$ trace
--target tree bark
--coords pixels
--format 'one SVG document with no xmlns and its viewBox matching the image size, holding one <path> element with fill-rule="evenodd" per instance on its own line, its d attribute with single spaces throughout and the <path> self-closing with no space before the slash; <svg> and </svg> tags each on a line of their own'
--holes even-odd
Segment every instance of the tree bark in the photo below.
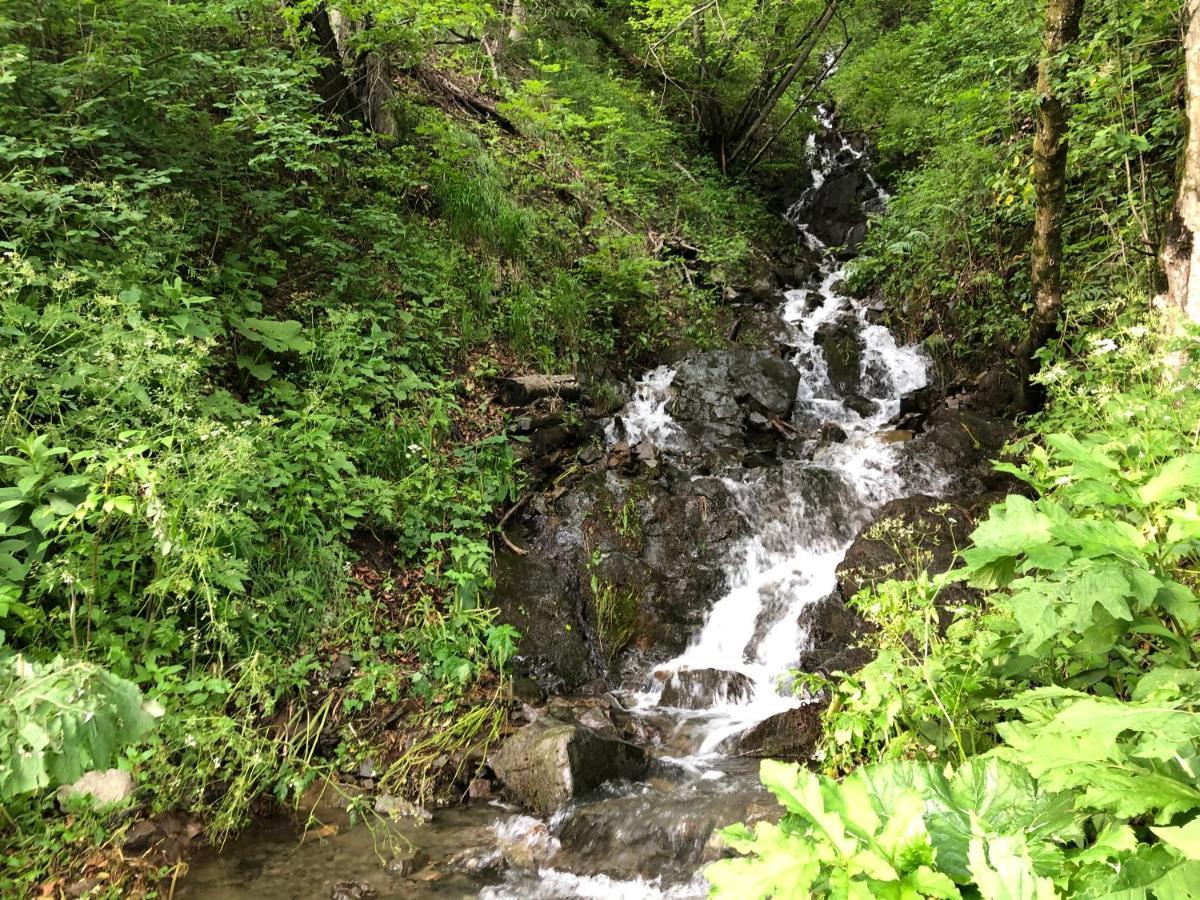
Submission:
<svg viewBox="0 0 1200 900">
<path fill-rule="evenodd" d="M 1017 353 L 1021 379 L 1021 402 L 1029 410 L 1040 404 L 1030 380 L 1037 370 L 1036 352 L 1057 334 L 1062 308 L 1062 221 L 1065 207 L 1068 118 L 1068 106 L 1060 91 L 1060 61 L 1064 51 L 1078 38 L 1084 0 L 1048 0 L 1043 49 L 1039 64 L 1037 86 L 1038 107 L 1033 153 L 1033 170 L 1036 194 L 1036 211 L 1033 237 L 1031 278 L 1035 309 L 1030 325 Z"/>
<path fill-rule="evenodd" d="M 311 12 L 304 15 L 303 19 L 311 28 L 318 49 L 325 60 L 318 73 L 316 88 L 322 99 L 326 115 L 332 118 L 337 117 L 347 121 L 359 118 L 360 111 L 344 67 L 337 36 L 327 8 L 323 3 Z"/>
<path fill-rule="evenodd" d="M 370 19 L 355 22 L 323 3 L 304 17 L 311 28 L 318 47 L 326 62 L 319 71 L 317 87 L 328 115 L 348 121 L 359 120 L 375 133 L 394 137 L 398 127 L 391 105 L 394 96 L 390 61 L 384 51 L 356 51 L 348 45 L 353 36 L 370 28 Z"/>
<path fill-rule="evenodd" d="M 1186 110 L 1188 134 L 1180 166 L 1178 192 L 1162 255 L 1162 264 L 1167 283 L 1165 306 L 1171 330 L 1177 331 L 1187 324 L 1200 324 L 1200 196 L 1200 0 L 1188 0 L 1183 10 L 1185 31 L 1183 43 L 1185 60 Z"/>
</svg>

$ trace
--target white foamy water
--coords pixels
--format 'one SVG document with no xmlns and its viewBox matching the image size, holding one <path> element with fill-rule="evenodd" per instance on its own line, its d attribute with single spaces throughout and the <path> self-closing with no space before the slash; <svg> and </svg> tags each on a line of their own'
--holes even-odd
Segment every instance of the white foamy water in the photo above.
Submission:
<svg viewBox="0 0 1200 900">
<path fill-rule="evenodd" d="M 673 397 L 671 385 L 676 373 L 676 369 L 666 366 L 659 366 L 645 374 L 635 386 L 632 399 L 609 424 L 606 429 L 606 438 L 610 444 L 623 438 L 631 445 L 647 440 L 663 450 L 671 448 L 680 429 L 666 409 Z"/>
<path fill-rule="evenodd" d="M 664 886 L 656 882 L 638 878 L 625 880 L 601 875 L 588 876 L 550 869 L 542 869 L 535 879 L 522 875 L 513 876 L 504 884 L 484 889 L 479 896 L 483 900 L 585 900 L 698 900 L 708 895 L 708 886 L 699 874 L 689 882 Z"/>
<path fill-rule="evenodd" d="M 702 726 L 690 730 L 700 735 L 692 759 L 701 762 L 719 757 L 726 742 L 758 722 L 805 702 L 792 692 L 791 675 L 808 638 L 800 621 L 803 610 L 827 597 L 836 587 L 836 569 L 858 529 L 887 501 L 920 491 L 938 491 L 937 475 L 919 479 L 901 474 L 899 445 L 881 440 L 879 430 L 897 415 L 903 395 L 926 385 L 927 361 L 916 346 L 899 346 L 887 328 L 870 323 L 867 308 L 838 289 L 845 276 L 845 265 L 826 252 L 816 285 L 784 292 L 781 313 L 789 328 L 790 359 L 803 373 L 796 401 L 796 420 L 836 424 L 845 434 L 845 441 L 824 445 L 809 462 L 789 462 L 762 477 L 741 477 L 727 483 L 751 529 L 727 565 L 728 592 L 714 604 L 700 633 L 682 654 L 659 667 L 660 675 L 688 669 L 714 669 L 743 674 L 754 684 L 750 696 L 718 696 L 708 710 L 676 710 L 678 719 Z M 823 326 L 841 323 L 858 334 L 862 351 L 860 363 L 861 398 L 842 397 L 830 379 L 825 350 L 817 341 Z M 670 395 L 670 375 L 661 368 L 648 374 L 624 415 L 628 431 L 649 440 L 675 426 L 665 412 Z M 840 148 L 810 146 L 818 164 L 813 187 L 789 213 L 810 247 L 825 248 L 799 219 L 812 192 L 829 177 L 838 157 L 862 155 L 844 140 Z M 657 708 L 663 683 L 658 679 L 634 701 L 639 709 Z"/>
</svg>

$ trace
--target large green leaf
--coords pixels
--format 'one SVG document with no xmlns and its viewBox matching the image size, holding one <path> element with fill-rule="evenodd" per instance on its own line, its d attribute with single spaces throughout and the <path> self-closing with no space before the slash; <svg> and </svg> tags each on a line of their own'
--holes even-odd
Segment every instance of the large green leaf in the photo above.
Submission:
<svg viewBox="0 0 1200 900">
<path fill-rule="evenodd" d="M 704 873 L 712 888 L 711 897 L 733 900 L 756 900 L 770 898 L 777 900 L 808 900 L 812 885 L 820 873 L 820 866 L 812 843 L 787 833 L 774 824 L 761 821 L 756 827 L 752 835 L 744 829 L 727 829 L 722 833 L 734 848 L 743 852 L 752 851 L 757 855 L 719 861 L 707 867 Z"/>
</svg>

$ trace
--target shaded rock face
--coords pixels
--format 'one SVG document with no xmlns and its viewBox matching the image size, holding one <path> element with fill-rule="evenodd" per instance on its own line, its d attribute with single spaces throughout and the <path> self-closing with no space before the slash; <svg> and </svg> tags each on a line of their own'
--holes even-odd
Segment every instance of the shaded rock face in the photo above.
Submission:
<svg viewBox="0 0 1200 900">
<path fill-rule="evenodd" d="M 790 363 L 766 351 L 736 349 L 711 351 L 691 357 L 679 367 L 672 383 L 677 393 L 668 410 L 688 437 L 693 448 L 711 448 L 727 456 L 735 455 L 747 446 L 747 426 L 761 431 L 773 419 L 786 419 L 792 409 L 801 377 L 798 369 Z"/>
<path fill-rule="evenodd" d="M 496 583 L 495 598 L 502 620 L 515 626 L 523 635 L 519 645 L 520 656 L 514 665 L 520 674 L 532 677 L 549 690 L 574 689 L 597 675 L 596 662 L 586 640 L 576 603 L 569 586 L 550 563 L 533 554 L 521 556 L 505 551 L 497 553 L 493 568 Z"/>
<path fill-rule="evenodd" d="M 845 317 L 823 324 L 816 333 L 816 341 L 821 347 L 826 360 L 830 381 L 839 394 L 847 397 L 860 395 L 862 384 L 861 366 L 864 347 L 855 322 Z"/>
<path fill-rule="evenodd" d="M 861 589 L 889 579 L 902 579 L 915 574 L 915 570 L 923 568 L 931 574 L 940 574 L 952 568 L 957 550 L 966 546 L 975 525 L 974 515 L 966 507 L 923 495 L 919 495 L 889 502 L 877 514 L 870 525 L 863 529 L 847 551 L 837 571 L 839 590 L 842 597 L 851 598 Z M 963 585 L 957 583 L 946 586 L 939 595 L 939 601 L 945 607 L 973 601 L 977 593 Z"/>
<path fill-rule="evenodd" d="M 543 814 L 549 814 L 573 798 L 593 791 L 606 781 L 639 778 L 644 774 L 648 763 L 641 747 L 613 737 L 602 735 L 579 724 L 545 717 L 523 728 L 508 738 L 489 760 L 489 765 L 502 782 L 507 793 L 527 807 Z"/>
<path fill-rule="evenodd" d="M 869 632 L 869 625 L 843 602 L 839 591 L 834 591 L 819 602 L 805 608 L 800 614 L 799 623 L 808 643 L 800 657 L 799 666 L 803 671 L 817 672 L 827 676 L 835 672 L 854 672 L 871 660 L 871 652 L 858 645 L 863 636 Z"/>
<path fill-rule="evenodd" d="M 831 246 L 848 245 L 852 239 L 860 243 L 865 234 L 866 212 L 862 203 L 873 191 L 864 171 L 851 163 L 851 168 L 826 180 L 815 192 L 808 202 L 808 221 L 814 224 L 809 227 L 822 241 Z"/>
<path fill-rule="evenodd" d="M 503 619 L 523 632 L 515 671 L 535 678 L 548 693 L 570 692 L 608 673 L 616 649 L 604 629 L 602 603 L 615 604 L 628 619 L 624 641 L 628 648 L 650 654 L 650 660 L 664 659 L 683 650 L 727 585 L 723 563 L 747 527 L 728 485 L 719 478 L 692 478 L 672 472 L 601 470 L 588 472 L 559 497 L 533 502 L 522 533 L 511 532 L 527 556 L 500 551 L 494 564 L 495 598 Z"/>
<path fill-rule="evenodd" d="M 973 481 L 986 490 L 1011 488 L 1011 479 L 994 471 L 988 461 L 999 456 L 1004 445 L 1015 431 L 1011 422 L 991 417 L 962 408 L 952 408 L 944 406 L 932 412 L 925 423 L 926 445 L 930 452 L 937 454 L 943 469 L 958 472 L 965 480 Z"/>
<path fill-rule="evenodd" d="M 824 704 L 810 703 L 772 716 L 758 724 L 737 739 L 737 752 L 746 755 L 796 761 L 806 760 L 810 758 L 821 735 L 821 720 Z"/>
<path fill-rule="evenodd" d="M 737 703 L 749 700 L 753 693 L 753 682 L 745 674 L 710 668 L 698 669 L 686 669 L 672 673 L 666 680 L 658 705 L 686 709 L 706 709 L 722 703 Z"/>
</svg>

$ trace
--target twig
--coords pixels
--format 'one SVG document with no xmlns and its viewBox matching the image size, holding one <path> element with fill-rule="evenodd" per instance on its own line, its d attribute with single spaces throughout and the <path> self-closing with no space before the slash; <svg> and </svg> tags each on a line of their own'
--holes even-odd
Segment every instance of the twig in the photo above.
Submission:
<svg viewBox="0 0 1200 900">
<path fill-rule="evenodd" d="M 519 556 L 523 556 L 527 555 L 528 551 L 519 547 L 509 539 L 504 530 L 504 527 L 517 510 L 521 508 L 526 502 L 530 495 L 527 493 L 519 499 L 513 505 L 502 517 L 497 524 L 497 532 L 504 543 L 510 550 Z"/>
</svg>

